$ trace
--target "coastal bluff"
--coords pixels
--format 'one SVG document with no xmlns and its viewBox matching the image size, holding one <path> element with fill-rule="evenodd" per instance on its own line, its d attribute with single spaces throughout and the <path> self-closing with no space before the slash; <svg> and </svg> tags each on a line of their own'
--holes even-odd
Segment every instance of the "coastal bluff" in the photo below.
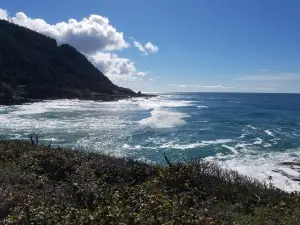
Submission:
<svg viewBox="0 0 300 225">
<path fill-rule="evenodd" d="M 107 101 L 138 96 L 143 96 L 127 88 L 119 87 L 113 83 L 100 71 L 82 54 L 73 47 L 67 44 L 58 45 L 56 40 L 26 28 L 11 23 L 4 20 L 0 20 L 0 105 L 17 104 L 41 100 L 58 99 L 70 99 L 75 98 L 85 100 L 98 100 Z"/>
</svg>

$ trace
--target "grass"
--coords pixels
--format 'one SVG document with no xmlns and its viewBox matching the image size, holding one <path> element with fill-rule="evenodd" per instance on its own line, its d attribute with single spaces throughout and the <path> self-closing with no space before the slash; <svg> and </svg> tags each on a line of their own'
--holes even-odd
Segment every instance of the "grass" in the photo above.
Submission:
<svg viewBox="0 0 300 225">
<path fill-rule="evenodd" d="M 234 171 L 221 170 L 217 165 L 197 160 L 182 164 L 172 164 L 168 166 L 150 165 L 128 159 L 116 158 L 101 154 L 37 146 L 24 141 L 0 141 L 0 224 L 204 224 L 222 224 L 226 225 L 237 224 L 243 225 L 248 224 L 291 224 L 296 225 L 300 224 L 300 197 L 298 193 L 287 193 L 268 184 L 263 184 L 251 178 L 240 175 Z"/>
</svg>

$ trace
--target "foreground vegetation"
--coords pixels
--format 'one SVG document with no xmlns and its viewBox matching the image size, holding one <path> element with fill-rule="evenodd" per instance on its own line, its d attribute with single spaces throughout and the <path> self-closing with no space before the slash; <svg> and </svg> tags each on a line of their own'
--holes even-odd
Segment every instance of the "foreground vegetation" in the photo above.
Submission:
<svg viewBox="0 0 300 225">
<path fill-rule="evenodd" d="M 150 165 L 127 159 L 114 158 L 106 155 L 39 146 L 23 141 L 0 141 L 0 224 L 7 224 L 205 224 L 296 224 L 300 224 L 300 196 L 296 193 L 290 194 L 274 188 L 269 184 L 262 184 L 252 179 L 240 175 L 236 172 L 220 170 L 216 165 L 197 160 L 188 163 L 163 166 Z"/>
</svg>

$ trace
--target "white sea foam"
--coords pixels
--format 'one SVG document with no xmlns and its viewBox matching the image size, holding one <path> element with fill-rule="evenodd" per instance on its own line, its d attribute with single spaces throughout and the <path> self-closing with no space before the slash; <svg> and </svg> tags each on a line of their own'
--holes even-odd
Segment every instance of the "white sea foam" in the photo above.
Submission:
<svg viewBox="0 0 300 225">
<path fill-rule="evenodd" d="M 210 108 L 207 106 L 195 106 L 198 108 Z"/>
<path fill-rule="evenodd" d="M 279 165 L 280 163 L 288 161 L 297 161 L 300 156 L 300 149 L 292 149 L 285 152 L 252 152 L 252 154 L 240 154 L 230 155 L 218 154 L 215 156 L 207 157 L 206 160 L 211 161 L 217 162 L 223 168 L 236 170 L 240 173 L 257 179 L 264 182 L 269 182 L 268 178 L 272 175 L 272 184 L 287 191 L 300 191 L 300 187 L 297 181 L 293 181 L 291 178 L 300 178 L 300 173 L 288 166 Z"/>
<path fill-rule="evenodd" d="M 261 145 L 263 141 L 261 138 L 256 138 L 254 143 L 252 144 L 257 145 Z"/>
<path fill-rule="evenodd" d="M 233 103 L 239 104 L 241 102 L 235 101 L 228 101 L 226 102 Z"/>
<path fill-rule="evenodd" d="M 241 139 L 245 138 L 247 134 L 243 133 L 242 132 L 241 136 L 238 137 Z"/>
<path fill-rule="evenodd" d="M 235 148 L 236 149 L 237 149 L 245 153 L 245 152 L 249 152 L 250 151 L 248 147 L 251 146 L 252 146 L 252 144 L 244 143 L 238 143 L 234 146 Z"/>
<path fill-rule="evenodd" d="M 46 141 L 50 141 L 55 142 L 60 141 L 64 141 L 64 139 L 56 138 L 43 138 L 40 140 Z"/>
<path fill-rule="evenodd" d="M 201 142 L 207 145 L 216 144 L 221 144 L 233 142 L 233 140 L 231 139 L 216 139 L 218 140 L 207 141 L 203 141 Z"/>
<path fill-rule="evenodd" d="M 162 96 L 146 99 L 138 99 L 137 102 L 139 106 L 140 107 L 144 109 L 151 110 L 152 110 L 150 113 L 150 117 L 143 119 L 139 121 L 139 124 L 149 126 L 153 128 L 171 128 L 180 125 L 185 124 L 185 122 L 184 118 L 186 118 L 190 116 L 188 114 L 176 111 L 175 110 L 176 107 L 182 107 L 191 106 L 193 102 L 194 101 L 178 101 L 170 100 Z"/>
<path fill-rule="evenodd" d="M 6 138 L 15 139 L 27 139 L 28 133 L 32 131 L 39 134 L 41 141 L 47 141 L 52 140 L 54 145 L 57 142 L 65 142 L 74 145 L 79 148 L 86 148 L 88 145 L 99 148 L 100 144 L 96 146 L 95 142 L 99 139 L 103 143 L 104 149 L 106 144 L 110 143 L 103 138 L 112 139 L 113 135 L 118 135 L 119 131 L 128 126 L 128 130 L 122 131 L 121 135 L 126 135 L 126 132 L 130 132 L 134 128 L 139 126 L 135 122 L 126 118 L 126 114 L 130 114 L 131 111 L 135 111 L 139 108 L 136 104 L 128 102 L 111 102 L 111 105 L 104 102 L 83 101 L 75 100 L 55 100 L 51 101 L 47 101 L 30 104 L 6 107 L 0 114 L 0 135 Z M 123 117 L 117 112 L 121 110 Z M 74 139 L 79 141 L 74 144 Z M 82 136 L 87 139 L 81 140 Z"/>
<path fill-rule="evenodd" d="M 246 126 L 254 130 L 258 129 L 257 128 L 253 126 L 249 125 Z"/>
<path fill-rule="evenodd" d="M 124 144 L 123 147 L 125 149 L 130 149 L 130 145 L 126 144 Z"/>
<path fill-rule="evenodd" d="M 267 129 L 268 130 L 263 131 L 268 135 L 274 137 L 274 135 L 271 131 Z"/>
<path fill-rule="evenodd" d="M 165 107 L 163 108 L 168 108 L 183 107 L 190 106 L 192 105 L 194 101 L 176 100 L 170 100 L 170 99 L 163 96 L 159 96 L 157 97 L 151 98 L 147 98 L 143 99 L 143 98 L 138 99 L 134 99 L 134 100 L 139 106 L 140 107 L 144 109 L 150 110 Z"/>
<path fill-rule="evenodd" d="M 176 112 L 166 109 L 161 109 L 159 108 L 151 111 L 151 116 L 147 118 L 141 120 L 138 122 L 142 125 L 145 125 L 150 126 L 154 128 L 170 128 L 174 127 L 178 125 L 181 125 L 185 123 L 184 118 L 189 117 L 188 115 L 184 113 Z"/>
<path fill-rule="evenodd" d="M 227 149 L 228 149 L 234 154 L 238 154 L 238 151 L 233 147 L 223 144 L 222 146 Z"/>
<path fill-rule="evenodd" d="M 265 148 L 267 148 L 273 146 L 269 143 L 267 143 L 262 146 Z"/>
<path fill-rule="evenodd" d="M 182 150 L 193 149 L 195 148 L 208 146 L 213 145 L 228 143 L 233 142 L 233 140 L 231 139 L 216 139 L 218 140 L 213 140 L 197 142 L 193 143 L 185 144 L 180 144 L 172 142 L 168 142 L 163 144 L 157 147 L 160 148 L 164 148 L 177 149 Z"/>
<path fill-rule="evenodd" d="M 252 146 L 252 144 L 242 143 L 238 143 L 233 146 L 231 146 L 223 144 L 222 147 L 229 149 L 233 154 L 239 154 L 239 152 L 241 153 L 245 153 L 243 154 L 250 152 L 250 149 L 249 151 L 248 146 Z"/>
<path fill-rule="evenodd" d="M 263 124 L 259 127 L 245 126 L 239 139 L 234 140 L 222 138 L 218 139 L 192 141 L 187 138 L 183 140 L 176 136 L 176 128 L 172 137 L 173 129 L 161 134 L 157 132 L 153 135 L 153 131 L 144 127 L 166 128 L 173 127 L 186 123 L 188 115 L 180 111 L 182 107 L 188 107 L 192 110 L 199 111 L 195 106 L 203 103 L 183 100 L 184 98 L 174 101 L 165 96 L 146 99 L 121 100 L 116 102 L 102 102 L 71 100 L 58 100 L 41 102 L 25 105 L 0 107 L 0 135 L 5 138 L 27 138 L 28 132 L 33 131 L 39 134 L 41 140 L 60 142 L 59 145 L 89 150 L 98 150 L 112 155 L 132 157 L 145 160 L 151 159 L 152 155 L 161 154 L 162 150 L 172 149 L 177 150 L 183 150 L 195 149 L 210 146 L 221 151 L 206 159 L 217 161 L 223 167 L 237 170 L 241 173 L 266 181 L 269 175 L 273 177 L 273 184 L 286 190 L 291 191 L 296 190 L 300 191 L 300 186 L 297 181 L 292 181 L 290 177 L 298 177 L 298 172 L 287 166 L 281 166 L 280 162 L 296 160 L 300 158 L 300 148 L 283 152 L 270 151 L 273 144 L 280 143 L 280 131 L 263 128 Z M 200 127 L 195 129 L 198 133 L 202 128 L 207 129 L 207 124 L 203 124 L 207 119 L 211 124 L 215 123 L 208 118 L 199 117 L 197 122 Z M 254 139 L 260 131 L 266 133 L 264 137 Z M 228 149 L 232 154 L 222 154 L 224 148 Z M 142 136 L 141 132 L 150 132 L 149 136 Z M 135 139 L 134 134 L 138 134 L 139 142 Z M 147 118 L 143 119 L 146 113 L 151 115 Z M 290 135 L 299 136 L 291 131 Z M 148 154 L 143 154 L 145 150 L 149 150 Z M 247 141 L 248 136 L 252 139 Z"/>
<path fill-rule="evenodd" d="M 191 149 L 193 149 L 201 146 L 201 147 L 203 146 L 202 143 L 198 143 L 197 141 L 197 143 L 183 144 L 177 144 L 173 142 L 168 142 L 170 143 L 161 144 L 163 145 L 158 146 L 158 148 L 168 149 L 168 148 L 184 150 Z"/>
</svg>

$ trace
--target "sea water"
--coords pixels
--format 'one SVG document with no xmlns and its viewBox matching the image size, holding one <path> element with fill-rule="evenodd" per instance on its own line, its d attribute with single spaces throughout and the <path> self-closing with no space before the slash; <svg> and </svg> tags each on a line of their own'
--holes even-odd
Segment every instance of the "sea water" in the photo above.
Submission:
<svg viewBox="0 0 300 225">
<path fill-rule="evenodd" d="M 96 151 L 120 157 L 127 157 L 152 163 L 164 164 L 165 160 L 163 156 L 164 151 L 172 162 L 184 161 L 197 158 L 216 162 L 222 167 L 236 170 L 244 174 L 266 182 L 271 175 L 273 184 L 288 191 L 300 190 L 299 182 L 294 179 L 300 177 L 299 168 L 281 165 L 282 162 L 300 162 L 300 95 L 294 94 L 248 94 L 226 93 L 175 93 L 171 94 L 164 94 L 151 98 L 140 98 L 110 102 L 103 102 L 72 100 L 58 100 L 39 102 L 30 104 L 9 106 L 0 106 L 0 139 L 28 139 L 28 132 L 36 132 L 39 136 L 40 142 L 46 145 L 52 140 L 52 146 L 58 146 L 89 151 Z"/>
</svg>

